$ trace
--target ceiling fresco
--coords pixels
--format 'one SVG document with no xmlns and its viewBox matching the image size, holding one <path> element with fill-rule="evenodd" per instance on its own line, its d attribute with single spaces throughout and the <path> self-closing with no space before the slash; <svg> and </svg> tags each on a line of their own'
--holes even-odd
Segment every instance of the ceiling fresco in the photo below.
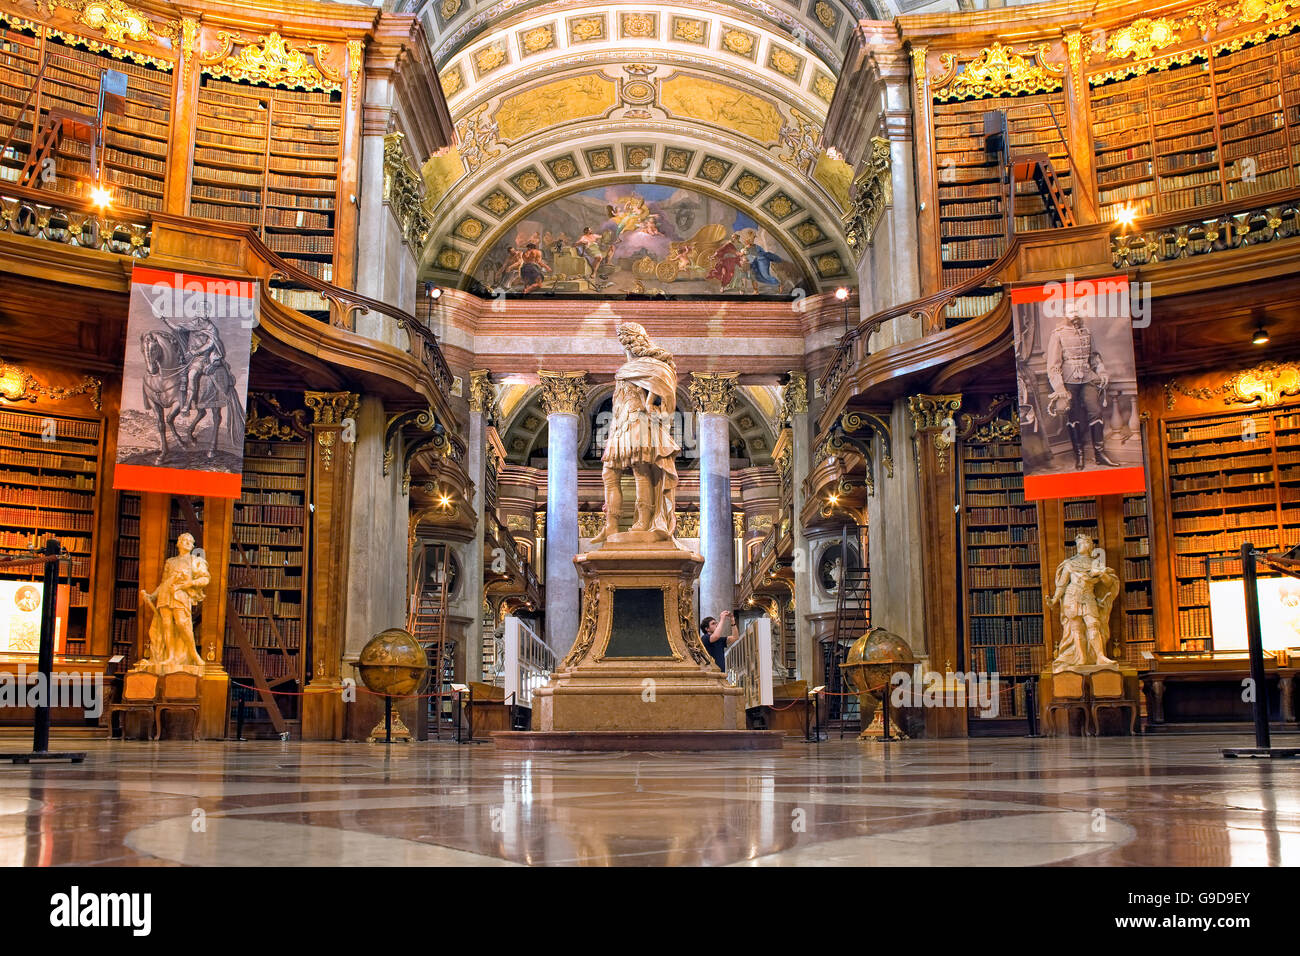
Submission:
<svg viewBox="0 0 1300 956">
<path fill-rule="evenodd" d="M 848 203 L 850 168 L 822 152 L 819 138 L 853 22 L 870 12 L 861 4 L 828 0 L 794 3 L 724 0 L 630 7 L 579 0 L 492 4 L 441 0 L 420 6 L 457 129 L 457 144 L 427 162 L 423 170 L 434 226 L 421 269 L 434 280 L 487 294 L 497 289 L 579 295 L 665 294 L 718 296 L 811 293 L 854 281 L 840 219 Z M 571 217 L 593 219 L 596 211 L 573 211 L 579 193 L 591 201 L 642 199 L 653 212 L 630 233 L 619 232 L 616 215 L 577 224 Z M 676 223 L 682 204 L 714 210 L 706 235 L 686 234 Z M 510 265 L 510 250 L 536 231 L 542 263 Z M 735 234 L 736 256 L 731 276 L 708 259 Z M 546 230 L 568 234 L 569 246 L 545 248 Z M 576 227 L 591 227 L 608 250 L 595 238 L 573 246 Z"/>
<path fill-rule="evenodd" d="M 722 295 L 788 295 L 810 285 L 779 238 L 734 204 L 687 188 L 635 182 L 578 191 L 531 210 L 474 265 L 472 274 L 482 288 L 522 293 Z"/>
</svg>

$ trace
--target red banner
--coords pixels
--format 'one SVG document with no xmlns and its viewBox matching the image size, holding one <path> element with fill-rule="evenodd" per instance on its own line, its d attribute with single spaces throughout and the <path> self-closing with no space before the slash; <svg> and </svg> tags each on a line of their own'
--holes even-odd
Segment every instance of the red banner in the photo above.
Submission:
<svg viewBox="0 0 1300 956">
<path fill-rule="evenodd" d="M 1144 492 L 1146 487 L 1133 346 L 1129 279 L 1123 276 L 1086 280 L 1071 279 L 1011 290 L 1013 313 L 1025 500 L 1034 500 Z"/>
<path fill-rule="evenodd" d="M 235 498 L 240 497 L 246 400 L 252 329 L 258 324 L 258 283 L 136 267 L 133 272 L 114 485 L 118 489 Z"/>
</svg>

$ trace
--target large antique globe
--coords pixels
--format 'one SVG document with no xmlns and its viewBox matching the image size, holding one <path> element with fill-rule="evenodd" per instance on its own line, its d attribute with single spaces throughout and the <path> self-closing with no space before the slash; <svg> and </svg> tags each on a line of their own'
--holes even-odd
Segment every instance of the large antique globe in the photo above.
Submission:
<svg viewBox="0 0 1300 956">
<path fill-rule="evenodd" d="M 879 627 L 873 627 L 853 643 L 841 668 L 848 683 L 859 693 L 861 728 L 860 739 L 865 739 L 878 731 L 883 732 L 883 709 L 878 709 L 880 702 L 888 700 L 891 677 L 897 670 L 910 670 L 916 659 L 909 645 L 898 635 Z M 891 731 L 901 737 L 902 724 L 896 710 L 891 710 Z"/>
<path fill-rule="evenodd" d="M 361 650 L 356 666 L 366 687 L 373 693 L 398 696 L 416 693 L 423 684 L 428 670 L 428 659 L 425 651 L 410 633 L 400 628 L 389 628 L 372 637 Z"/>
</svg>

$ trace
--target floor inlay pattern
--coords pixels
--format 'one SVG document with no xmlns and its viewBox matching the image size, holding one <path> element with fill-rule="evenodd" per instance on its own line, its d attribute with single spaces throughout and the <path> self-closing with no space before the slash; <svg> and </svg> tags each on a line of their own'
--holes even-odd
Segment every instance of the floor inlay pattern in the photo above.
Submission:
<svg viewBox="0 0 1300 956">
<path fill-rule="evenodd" d="M 1300 855 L 1300 763 L 1221 759 L 1218 750 L 1236 739 L 1207 735 L 1163 738 L 944 740 L 881 744 L 791 742 L 779 753 L 695 754 L 504 754 L 490 747 L 434 743 L 393 747 L 344 743 L 77 743 L 89 752 L 85 764 L 0 765 L 0 863 L 7 865 L 763 865 L 1299 865 Z"/>
</svg>

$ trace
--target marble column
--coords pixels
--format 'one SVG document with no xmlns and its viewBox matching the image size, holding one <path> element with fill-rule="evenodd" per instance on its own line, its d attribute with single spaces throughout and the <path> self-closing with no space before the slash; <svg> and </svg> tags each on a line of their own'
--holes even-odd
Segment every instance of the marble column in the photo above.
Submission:
<svg viewBox="0 0 1300 956">
<path fill-rule="evenodd" d="M 548 422 L 548 451 L 546 528 L 545 639 L 558 658 L 565 657 L 575 640 L 580 618 L 580 597 L 577 571 L 573 561 L 579 550 L 578 503 L 577 499 L 578 417 L 583 409 L 588 388 L 585 372 L 541 372 L 542 403 Z"/>
<path fill-rule="evenodd" d="M 735 600 L 735 535 L 731 504 L 729 414 L 733 404 L 738 372 L 693 373 L 690 389 L 698 416 L 700 492 L 700 552 L 704 562 L 699 585 L 700 617 L 719 617 L 724 610 L 733 609 Z"/>
<path fill-rule="evenodd" d="M 465 675 L 468 680 L 480 680 L 482 647 L 481 625 L 484 590 L 484 543 L 487 524 L 486 505 L 486 433 L 495 404 L 495 391 L 488 370 L 471 370 L 468 394 L 469 407 L 468 440 L 466 463 L 469 476 L 474 485 L 473 512 L 476 517 L 475 535 L 466 550 L 464 565 L 464 585 L 462 589 L 462 613 L 470 617 L 472 622 L 465 652 Z"/>
<path fill-rule="evenodd" d="M 796 558 L 794 566 L 795 635 L 796 639 L 796 678 L 810 680 L 815 670 L 815 651 L 813 631 L 807 616 L 811 611 L 812 589 L 812 563 L 811 550 L 799 519 L 805 500 L 803 486 L 809 467 L 810 429 L 806 372 L 791 370 L 783 395 L 783 417 L 789 424 L 792 435 L 792 455 L 789 467 L 789 479 L 792 484 L 792 525 Z"/>
</svg>

